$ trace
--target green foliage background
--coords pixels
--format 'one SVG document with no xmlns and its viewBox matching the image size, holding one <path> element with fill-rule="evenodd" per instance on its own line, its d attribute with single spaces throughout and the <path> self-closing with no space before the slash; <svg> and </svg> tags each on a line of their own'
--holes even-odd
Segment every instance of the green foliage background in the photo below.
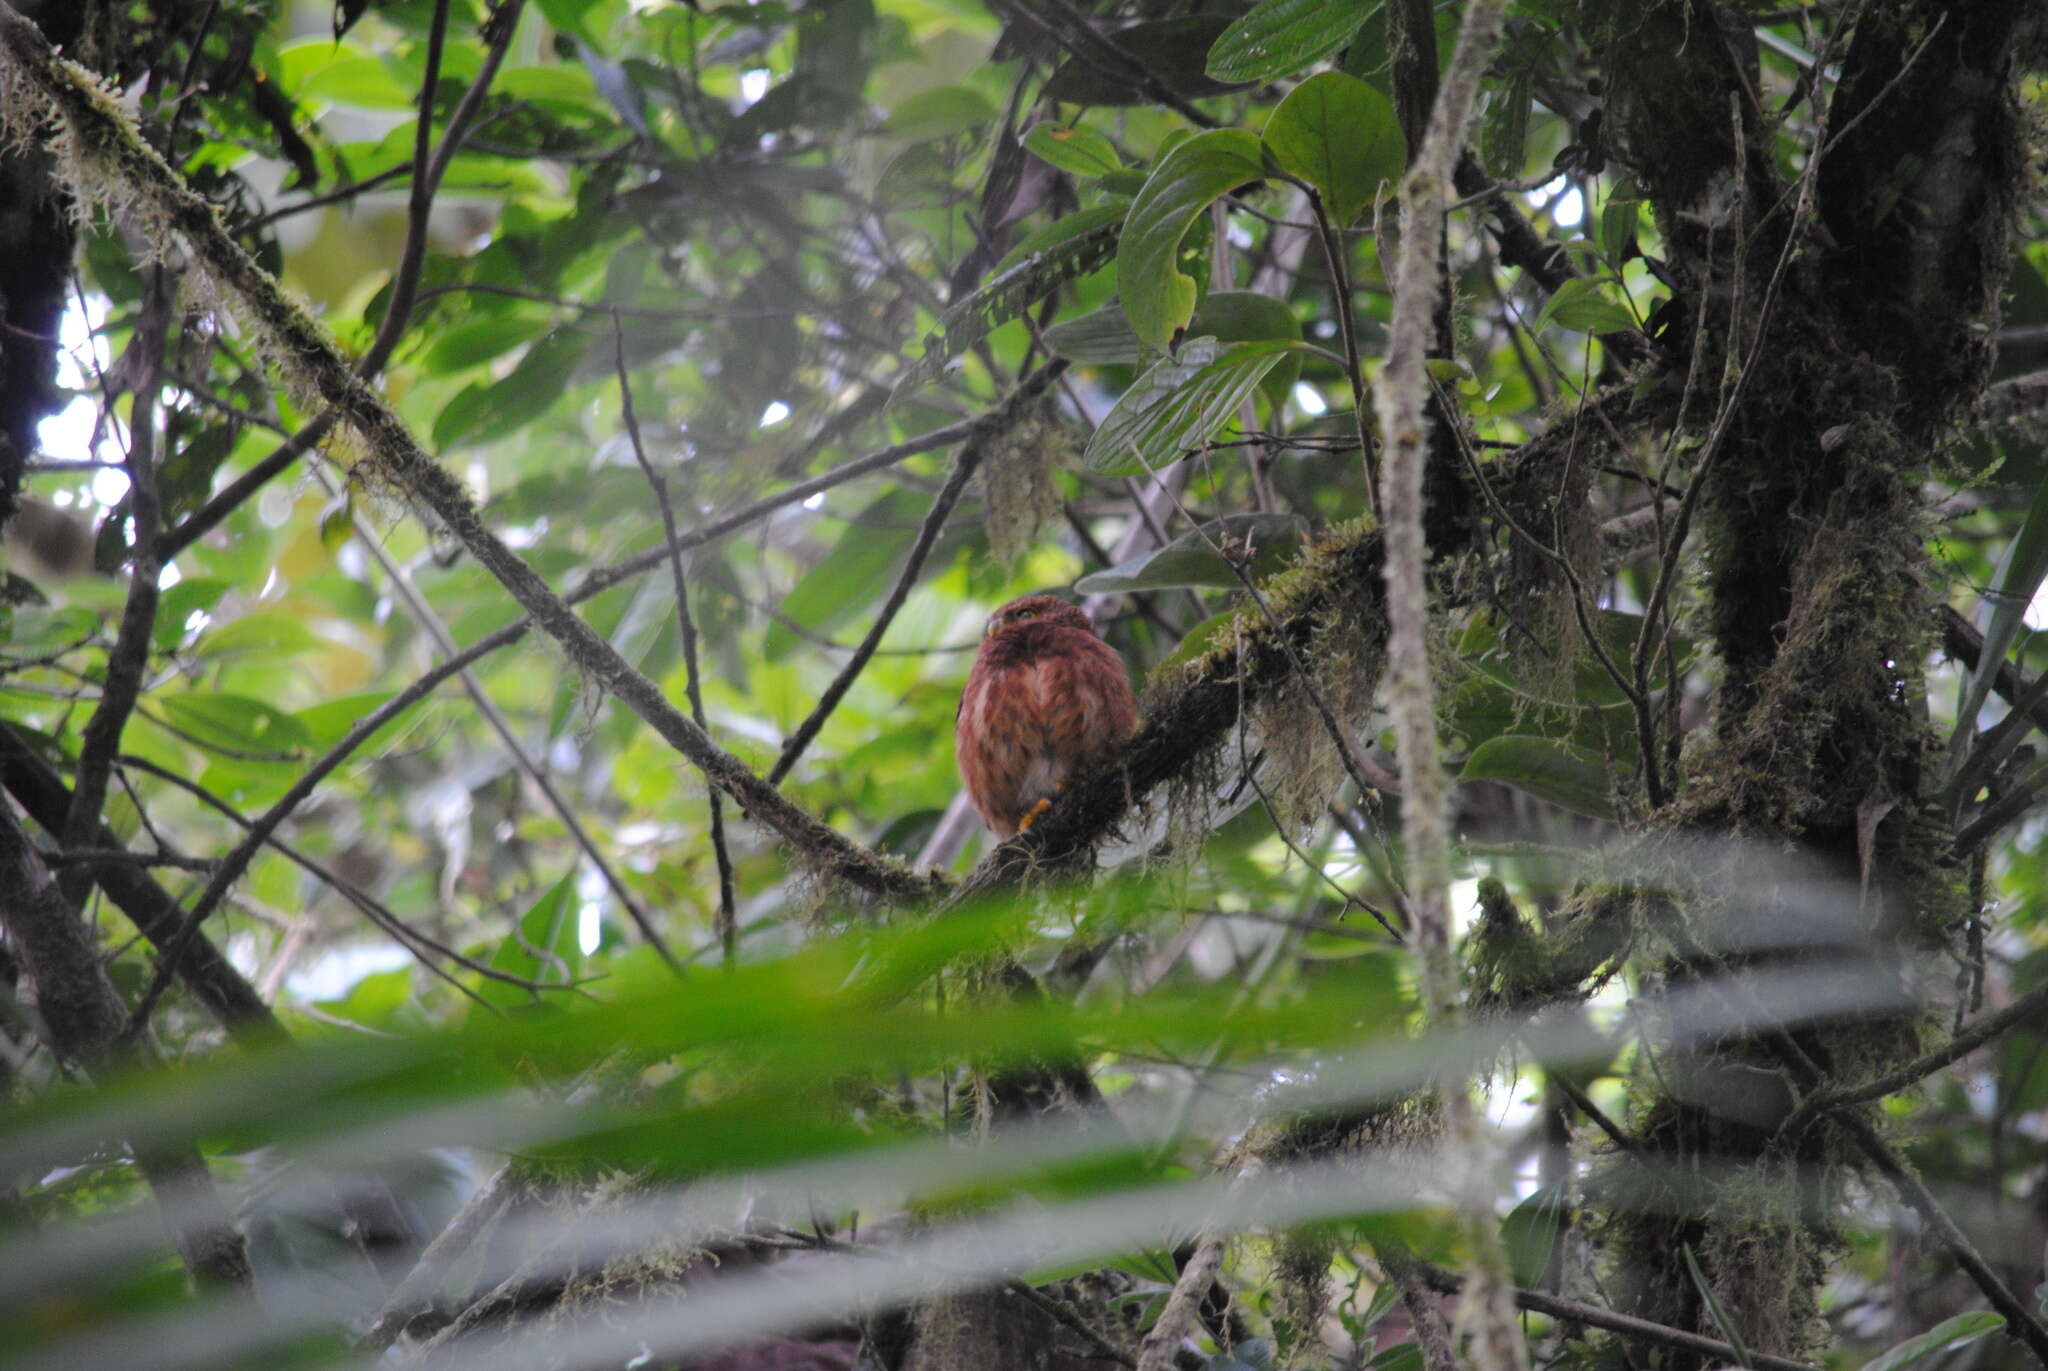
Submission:
<svg viewBox="0 0 2048 1371">
<path fill-rule="evenodd" d="M 292 809 L 203 928 L 292 1043 L 243 1041 L 184 983 L 152 1005 L 150 1062 L 58 1059 L 27 1003 L 8 1001 L 0 1356 L 23 1365 L 309 1365 L 369 1357 L 354 1343 L 433 1234 L 500 1164 L 553 1181 L 613 1254 L 901 1244 L 963 1215 L 1041 1213 L 983 1273 L 1039 1283 L 1110 1268 L 1134 1339 L 1174 1280 L 1170 1250 L 1231 1213 L 1233 1322 L 1197 1336 L 1208 1365 L 1411 1365 L 1383 1254 L 1458 1267 L 1468 1255 L 1425 1182 L 1230 1194 L 1204 1178 L 1285 1153 L 1265 1133 L 1380 1110 L 1486 1058 L 1494 1188 L 1519 1283 L 1587 1297 L 1602 1204 L 1582 1187 L 1649 1062 L 1629 998 L 1660 989 L 1660 962 L 1628 947 L 1552 1023 L 1473 972 L 1476 1046 L 1422 1030 L 1402 921 L 1394 801 L 1347 774 L 1299 691 L 1129 821 L 1105 876 L 943 913 L 888 908 L 821 873 L 726 803 L 730 936 L 703 779 L 554 647 L 529 634 L 399 712 Z M 968 873 L 978 846 L 927 847 L 956 803 L 953 708 L 988 611 L 1043 587 L 1105 595 L 1105 630 L 1139 679 L 1197 669 L 1260 614 L 1239 572 L 1274 594 L 1373 513 L 1353 404 L 1378 374 L 1406 140 L 1378 5 L 1109 6 L 1110 49 L 1066 5 L 895 0 L 710 5 L 597 1 L 225 4 L 103 7 L 67 53 L 118 80 L 142 133 L 353 358 L 380 338 L 413 242 L 418 291 L 376 382 L 399 414 L 556 592 L 641 556 L 577 612 L 680 706 L 691 682 L 660 498 L 684 534 L 866 455 L 985 414 L 1053 355 L 1072 367 L 991 444 L 868 660 L 781 787 L 801 809 L 863 847 Z M 214 308 L 184 253 L 118 197 L 82 211 L 59 416 L 21 490 L 56 534 L 11 537 L 0 716 L 21 751 L 72 777 L 116 641 L 138 526 L 123 462 L 147 425 L 170 556 L 103 815 L 113 840 L 185 909 L 248 829 L 360 720 L 520 614 L 506 592 L 341 433 L 249 492 L 231 484 L 318 415 L 247 320 Z M 1576 6 L 1519 0 L 1485 84 L 1475 147 L 1485 178 L 1580 278 L 1554 291 L 1502 260 L 1481 199 L 1452 215 L 1449 355 L 1430 367 L 1482 470 L 1505 482 L 1513 455 L 1670 343 L 1660 218 L 1587 123 L 1594 25 Z M 1482 573 L 1444 588 L 1440 725 L 1459 788 L 1461 918 L 1493 876 L 1536 930 L 1648 820 L 1634 712 L 1581 629 L 1625 657 L 1661 567 L 1653 535 L 1592 563 L 1587 623 L 1524 622 L 1504 526 Z M 682 555 L 705 730 L 765 775 L 884 609 L 955 460 L 946 442 L 788 501 Z M 2040 1282 L 2048 1034 L 2038 1014 L 1880 1108 L 1900 1144 L 2023 1298 Z M 1913 969 L 1943 1027 L 2038 989 L 2048 962 L 2039 842 L 2029 753 L 1982 752 L 1969 669 L 1934 651 L 1912 676 L 1980 769 L 1952 795 L 1957 826 L 1997 818 L 1980 863 L 1954 869 L 1981 906 Z M 2022 615 L 2044 574 L 2039 422 L 1966 432 L 1925 474 L 1935 588 L 2032 682 L 2048 664 Z M 1836 1365 L 1940 1327 L 1946 1335 L 1872 1365 L 2010 1365 L 1973 1288 L 1872 1190 L 1840 1206 L 1823 1301 Z M 250 1241 L 263 1317 L 229 1293 L 187 1291 L 132 1158 L 164 1139 L 197 1142 Z M 695 1326 L 642 1271 L 625 1302 L 665 1317 L 658 1353 L 840 1321 L 941 1289 L 927 1268 L 871 1290 L 833 1266 L 807 1297 Z M 1773 159 L 1794 176 L 1815 135 L 1803 98 L 1840 6 L 1750 14 Z M 1119 1125 L 992 1119 L 991 1080 L 1052 1061 L 1084 1065 Z M 161 957 L 104 885 L 81 908 L 123 1007 L 144 1002 Z M 366 1253 L 321 1177 L 395 1174 L 410 1218 L 397 1252 Z M 2001 328 L 2048 327 L 2048 250 L 2037 199 L 2021 217 Z M 1651 684 L 1693 738 L 1719 669 L 1684 620 Z M 1314 663 L 1381 775 L 1394 768 L 1363 653 Z M 1548 1365 L 1619 1365 L 1620 1347 L 1538 1313 L 1526 1330 Z M 1611 464 L 1590 485 L 1599 520 L 1641 510 L 1649 476 Z M 424 89 L 445 171 L 428 204 L 408 205 Z M 1330 1297 L 1324 1350 L 1297 1294 L 1308 1249 Z M 1800 997 L 1761 985 L 1778 1023 L 1859 1006 Z M 1757 892 L 1799 879 L 1767 845 L 1752 866 Z M 1000 994 L 1009 965 L 1042 979 L 1045 999 Z M 1812 899 L 1856 901 L 1855 878 L 1834 871 Z M 1436 16 L 1447 61 L 1460 6 Z"/>
</svg>

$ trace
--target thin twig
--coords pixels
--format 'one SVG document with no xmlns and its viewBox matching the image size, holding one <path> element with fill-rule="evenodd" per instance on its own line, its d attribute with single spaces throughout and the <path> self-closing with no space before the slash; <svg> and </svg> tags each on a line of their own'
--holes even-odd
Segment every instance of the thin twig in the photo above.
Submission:
<svg viewBox="0 0 2048 1371">
<path fill-rule="evenodd" d="M 622 418 L 636 459 L 657 499 L 663 524 L 677 605 L 678 628 L 686 673 L 686 695 L 694 722 L 708 734 L 708 721 L 702 698 L 697 639 L 675 517 L 666 479 L 647 456 L 636 414 L 624 346 L 624 335 L 618 314 L 614 313 L 615 364 L 621 393 Z M 737 925 L 733 866 L 725 835 L 722 798 L 717 788 L 708 788 L 709 828 L 719 882 L 719 899 L 715 929 L 728 968 L 737 962 Z"/>
<path fill-rule="evenodd" d="M 972 440 L 961 447 L 952 472 L 923 521 L 905 563 L 859 646 L 827 687 L 809 714 L 790 735 L 767 778 L 771 786 L 785 779 L 865 667 L 913 588 L 945 523 L 983 458 L 985 443 Z"/>
<path fill-rule="evenodd" d="M 987 447 L 1001 438 L 1022 411 L 1023 384 L 1018 391 L 961 445 L 951 475 L 923 521 L 905 565 L 854 655 L 844 664 L 807 717 L 789 737 L 767 778 L 769 786 L 781 784 L 868 662 L 918 578 L 946 520 L 986 454 Z M 1068 363 L 1057 358 L 1033 375 L 1044 375 L 1048 384 L 1065 372 Z"/>
<path fill-rule="evenodd" d="M 161 269 L 150 272 L 142 320 L 137 326 L 134 345 L 142 355 L 141 378 L 132 398 L 129 448 L 125 464 L 129 479 L 128 509 L 133 526 L 129 585 L 114 644 L 109 650 L 98 704 L 81 732 L 70 807 L 60 838 L 63 848 L 86 847 L 100 822 L 120 737 L 139 699 L 155 624 L 163 562 L 156 545 L 161 513 L 157 484 L 156 413 L 169 285 Z M 74 908 L 82 904 L 93 887 L 92 868 L 82 867 L 60 874 L 57 886 Z"/>
<path fill-rule="evenodd" d="M 1512 1299 L 1520 1308 L 1562 1321 L 1595 1327 L 1646 1343 L 1701 1355 L 1736 1365 L 1736 1351 L 1729 1343 L 1543 1292 L 1511 1288 Z M 1460 1274 L 1418 1262 L 1417 1269 L 1432 1287 L 1446 1294 L 1460 1294 L 1466 1282 Z M 1820 1371 L 1810 1364 L 1753 1351 L 1747 1364 L 1756 1371 Z"/>
<path fill-rule="evenodd" d="M 1861 1084 L 1820 1089 L 1808 1095 L 1785 1121 L 1780 1131 L 1791 1135 L 1816 1115 L 1883 1098 L 1905 1089 L 1943 1069 L 1996 1038 L 2048 1010 L 2048 984 L 2024 994 L 2000 1010 L 1987 1014 L 1955 1033 L 1948 1043 L 1904 1066 Z"/>
</svg>

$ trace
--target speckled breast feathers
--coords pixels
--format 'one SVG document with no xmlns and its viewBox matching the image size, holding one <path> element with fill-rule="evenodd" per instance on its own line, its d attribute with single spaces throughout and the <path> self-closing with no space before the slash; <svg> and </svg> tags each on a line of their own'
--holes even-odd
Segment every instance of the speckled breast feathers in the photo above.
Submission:
<svg viewBox="0 0 2048 1371">
<path fill-rule="evenodd" d="M 1122 660 L 1094 631 L 1083 610 L 1051 596 L 1032 596 L 1009 604 L 995 614 L 968 680 L 956 721 L 956 744 L 961 775 L 976 810 L 995 834 L 1006 838 L 1025 828 L 1064 789 L 1069 779 L 1129 737 L 1136 725 L 1135 703 Z"/>
</svg>

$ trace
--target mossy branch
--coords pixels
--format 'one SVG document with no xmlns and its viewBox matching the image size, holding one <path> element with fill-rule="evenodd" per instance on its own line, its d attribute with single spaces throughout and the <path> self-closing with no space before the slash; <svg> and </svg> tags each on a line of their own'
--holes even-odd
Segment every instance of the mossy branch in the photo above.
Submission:
<svg viewBox="0 0 2048 1371">
<path fill-rule="evenodd" d="M 1427 357 L 1445 287 L 1441 261 L 1446 205 L 1481 75 L 1501 37 L 1506 0 L 1474 0 L 1465 11 L 1454 56 L 1433 96 L 1425 135 L 1401 187 L 1402 240 L 1393 275 L 1395 302 L 1386 363 L 1374 396 L 1384 444 L 1379 507 L 1386 522 L 1385 577 L 1389 627 L 1387 701 L 1395 731 L 1403 792 L 1403 835 L 1410 876 L 1410 922 L 1429 1019 L 1437 1028 L 1454 1028 L 1461 1020 L 1458 967 L 1451 944 L 1450 877 L 1450 782 L 1440 762 L 1434 689 L 1427 648 L 1429 610 L 1424 492 L 1430 429 Z M 1471 1259 L 1470 1298 L 1461 1304 L 1459 1320 L 1472 1335 L 1471 1358 L 1484 1371 L 1503 1371 L 1528 1365 L 1526 1343 L 1519 1337 L 1487 1171 L 1490 1148 L 1462 1077 L 1442 1089 L 1451 1147 L 1461 1173 L 1453 1187 Z"/>
</svg>

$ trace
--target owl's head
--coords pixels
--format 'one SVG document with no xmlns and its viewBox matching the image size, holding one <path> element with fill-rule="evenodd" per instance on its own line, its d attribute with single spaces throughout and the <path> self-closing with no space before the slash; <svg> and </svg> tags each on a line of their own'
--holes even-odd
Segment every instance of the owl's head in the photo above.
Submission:
<svg viewBox="0 0 2048 1371">
<path fill-rule="evenodd" d="M 1019 598 L 1003 606 L 990 616 L 985 629 L 985 637 L 991 637 L 1020 626 L 1036 624 L 1075 628 L 1092 634 L 1095 630 L 1091 619 L 1081 607 L 1051 594 L 1036 594 Z"/>
</svg>

